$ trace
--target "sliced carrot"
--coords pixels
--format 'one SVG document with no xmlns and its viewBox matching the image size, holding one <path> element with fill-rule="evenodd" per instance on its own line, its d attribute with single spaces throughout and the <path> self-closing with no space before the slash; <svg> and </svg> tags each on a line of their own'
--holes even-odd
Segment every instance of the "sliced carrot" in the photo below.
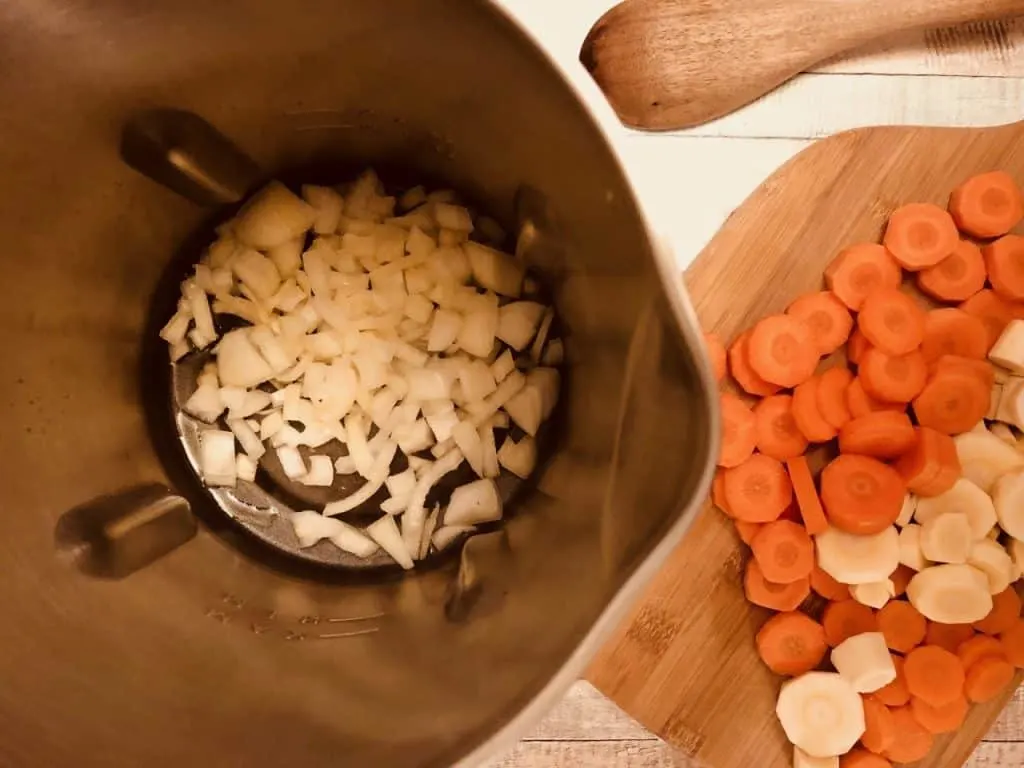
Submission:
<svg viewBox="0 0 1024 768">
<path fill-rule="evenodd" d="M 747 546 L 750 546 L 757 534 L 764 525 L 763 523 L 752 523 L 739 520 L 733 520 L 734 524 L 741 539 Z"/>
<path fill-rule="evenodd" d="M 999 639 L 1006 657 L 1013 665 L 1019 669 L 1024 669 L 1024 619 L 1018 619 L 1013 626 L 1002 633 L 999 637 Z"/>
<path fill-rule="evenodd" d="M 917 271 L 937 264 L 952 253 L 960 238 L 953 218 L 947 211 L 938 206 L 927 203 L 911 203 L 900 207 L 891 215 L 883 238 L 884 245 L 902 267 L 910 271 Z"/>
<path fill-rule="evenodd" d="M 793 488 L 801 518 L 808 534 L 813 536 L 824 532 L 828 527 L 828 523 L 818 495 L 808 462 L 804 456 L 798 456 L 786 461 L 786 466 Z"/>
<path fill-rule="evenodd" d="M 869 696 L 862 696 L 865 721 L 865 730 L 860 740 L 861 744 L 871 752 L 877 754 L 881 754 L 895 742 L 895 725 L 889 708 L 877 699 Z"/>
<path fill-rule="evenodd" d="M 882 756 L 873 753 L 864 749 L 855 748 L 839 758 L 839 768 L 893 768 L 892 763 Z"/>
<path fill-rule="evenodd" d="M 988 278 L 995 293 L 1008 301 L 1024 301 L 1024 236 L 1009 234 L 982 248 L 982 252 L 988 273 Z"/>
<path fill-rule="evenodd" d="M 905 413 L 893 411 L 879 411 L 851 420 L 839 431 L 839 448 L 841 453 L 857 454 L 882 459 L 895 459 L 910 450 L 916 440 L 916 431 Z"/>
<path fill-rule="evenodd" d="M 917 349 L 923 340 L 925 324 L 925 312 L 911 297 L 894 288 L 876 290 L 867 296 L 858 315 L 858 326 L 871 345 L 890 355 L 902 355 Z"/>
<path fill-rule="evenodd" d="M 944 355 L 954 355 L 982 360 L 987 356 L 989 346 L 987 333 L 984 323 L 976 317 L 956 308 L 942 308 L 927 312 L 925 322 L 925 336 L 920 350 L 928 364 Z"/>
<path fill-rule="evenodd" d="M 929 365 L 929 376 L 931 377 L 949 371 L 962 372 L 977 377 L 985 388 L 991 390 L 995 382 L 995 367 L 986 360 L 947 354 L 939 357 Z"/>
<path fill-rule="evenodd" d="M 810 580 L 812 589 L 815 593 L 824 598 L 831 601 L 846 601 L 852 599 L 850 591 L 848 586 L 837 581 L 830 575 L 816 565 L 811 574 Z"/>
<path fill-rule="evenodd" d="M 915 648 L 906 655 L 904 669 L 908 689 L 911 694 L 934 706 L 942 706 L 953 702 L 962 692 L 965 679 L 965 669 L 958 656 L 940 647 L 926 645 Z"/>
<path fill-rule="evenodd" d="M 792 397 L 788 395 L 773 395 L 763 399 L 755 406 L 753 411 L 756 421 L 756 447 L 759 452 L 780 460 L 784 460 L 802 455 L 807 448 L 808 441 L 797 427 L 792 414 Z"/>
<path fill-rule="evenodd" d="M 717 468 L 713 479 L 711 496 L 712 504 L 723 512 L 727 517 L 732 517 L 725 496 L 724 480 L 725 480 L 724 472 L 722 468 Z"/>
<path fill-rule="evenodd" d="M 794 387 L 810 378 L 813 374 L 819 358 L 809 330 L 796 318 L 785 315 L 773 315 L 763 319 L 754 326 L 749 343 L 749 360 L 754 371 L 762 380 L 787 388 Z"/>
<path fill-rule="evenodd" d="M 956 653 L 962 644 L 974 637 L 975 632 L 972 626 L 968 624 L 945 624 L 929 622 L 925 642 L 930 645 L 935 645 L 946 649 L 951 652 Z"/>
<path fill-rule="evenodd" d="M 742 389 L 749 394 L 757 396 L 769 396 L 777 393 L 781 388 L 762 379 L 755 373 L 749 362 L 749 344 L 751 333 L 749 330 L 739 336 L 733 343 L 728 352 L 729 369 L 733 377 Z"/>
<path fill-rule="evenodd" d="M 1003 591 L 993 596 L 993 609 L 983 620 L 974 623 L 974 628 L 987 635 L 999 635 L 1013 627 L 1020 618 L 1022 605 L 1021 599 L 1012 585 Z"/>
<path fill-rule="evenodd" d="M 911 763 L 925 758 L 931 750 L 934 742 L 933 736 L 919 723 L 913 715 L 910 705 L 895 708 L 891 710 L 894 723 L 895 739 L 893 743 L 885 753 L 885 757 L 895 763 Z"/>
<path fill-rule="evenodd" d="M 986 415 L 990 407 L 990 391 L 979 378 L 969 372 L 952 370 L 938 372 L 913 401 L 912 407 L 919 425 L 950 435 L 956 435 L 970 430 Z"/>
<path fill-rule="evenodd" d="M 963 301 L 984 288 L 986 277 L 985 262 L 980 248 L 972 242 L 961 240 L 957 244 L 952 253 L 933 267 L 927 268 L 917 273 L 917 283 L 922 292 L 937 300 L 950 302 Z"/>
<path fill-rule="evenodd" d="M 795 611 L 799 606 L 810 594 L 810 584 L 808 578 L 789 584 L 783 585 L 775 584 L 766 580 L 756 560 L 751 559 L 747 566 L 744 581 L 745 594 L 748 601 L 755 605 L 777 611 Z"/>
<path fill-rule="evenodd" d="M 736 519 L 748 522 L 766 523 L 777 519 L 792 500 L 792 486 L 784 467 L 779 461 L 763 454 L 755 454 L 741 464 L 725 471 L 724 489 L 726 501 Z"/>
<path fill-rule="evenodd" d="M 987 656 L 978 660 L 967 670 L 964 691 L 968 699 L 974 703 L 984 703 L 994 699 L 1004 692 L 1014 679 L 1015 671 L 1014 666 L 1004 658 L 993 656 Z"/>
<path fill-rule="evenodd" d="M 815 443 L 826 442 L 835 437 L 836 431 L 824 418 L 817 404 L 817 393 L 820 386 L 820 377 L 812 377 L 795 388 L 793 393 L 792 408 L 792 415 L 799 430 L 809 441 Z"/>
<path fill-rule="evenodd" d="M 872 347 L 863 353 L 859 370 L 859 378 L 866 393 L 879 402 L 897 403 L 904 406 L 920 393 L 926 385 L 928 376 L 927 364 L 922 353 L 916 350 L 902 355 L 890 355 Z"/>
<path fill-rule="evenodd" d="M 892 707 L 904 706 L 910 702 L 911 696 L 906 684 L 904 669 L 904 658 L 895 654 L 890 654 L 896 671 L 896 680 L 875 692 L 873 696 L 886 705 Z"/>
<path fill-rule="evenodd" d="M 848 340 L 853 327 L 853 319 L 847 307 L 829 290 L 804 295 L 795 300 L 787 309 L 786 313 L 802 322 L 807 328 L 819 355 L 823 357 L 832 354 Z"/>
<path fill-rule="evenodd" d="M 826 286 L 851 310 L 859 311 L 866 296 L 879 289 L 899 287 L 902 279 L 902 273 L 899 266 L 885 247 L 874 243 L 865 243 L 852 246 L 841 252 L 824 271 Z"/>
<path fill-rule="evenodd" d="M 805 579 L 809 579 L 815 563 L 815 550 L 813 541 L 802 525 L 784 520 L 777 520 L 767 524 L 758 532 L 751 545 L 754 557 L 758 562 L 766 579 L 777 584 L 788 584 Z"/>
<path fill-rule="evenodd" d="M 966 697 L 961 694 L 951 703 L 938 707 L 933 706 L 916 697 L 912 697 L 910 707 L 916 721 L 928 731 L 934 735 L 938 735 L 955 732 L 963 725 L 969 710 L 969 703 Z"/>
<path fill-rule="evenodd" d="M 1012 177 L 1004 171 L 992 171 L 971 177 L 952 192 L 949 203 L 949 210 L 957 226 L 966 233 L 979 238 L 993 238 L 1006 234 L 1024 218 L 1024 202 L 1019 188 Z"/>
<path fill-rule="evenodd" d="M 794 499 L 780 515 L 779 520 L 785 520 L 802 526 L 803 524 L 798 505 L 794 497 Z"/>
<path fill-rule="evenodd" d="M 822 623 L 825 631 L 828 644 L 832 647 L 836 647 L 851 637 L 868 632 L 878 632 L 878 625 L 876 617 L 872 609 L 854 600 L 842 600 L 828 603 L 822 615 Z"/>
<path fill-rule="evenodd" d="M 911 580 L 917 573 L 906 566 L 901 564 L 889 577 L 894 587 L 894 597 L 899 597 L 905 594 L 908 585 Z"/>
<path fill-rule="evenodd" d="M 846 391 L 853 379 L 853 375 L 846 367 L 836 366 L 823 372 L 819 378 L 816 400 L 819 411 L 824 419 L 835 429 L 839 429 L 852 418 L 846 403 Z"/>
<path fill-rule="evenodd" d="M 907 405 L 900 403 L 888 403 L 877 400 L 867 393 L 859 376 L 854 378 L 847 390 L 846 395 L 847 407 L 854 418 L 878 411 L 889 410 L 904 412 Z"/>
<path fill-rule="evenodd" d="M 949 490 L 961 476 L 961 467 L 954 442 L 950 436 L 925 427 L 918 427 L 917 432 L 917 440 L 908 452 L 898 459 L 894 467 L 903 479 L 910 491 L 922 496 L 937 496 Z"/>
<path fill-rule="evenodd" d="M 859 328 L 855 328 L 851 334 L 847 346 L 847 359 L 851 364 L 858 365 L 863 354 L 871 345 L 870 343 Z"/>
<path fill-rule="evenodd" d="M 821 497 L 829 521 L 835 527 L 852 534 L 865 535 L 879 533 L 894 524 L 900 514 L 906 492 L 906 484 L 895 470 L 878 460 L 863 456 L 845 454 L 838 457 L 825 467 L 821 474 Z"/>
<path fill-rule="evenodd" d="M 987 343 L 989 349 L 994 345 L 1005 328 L 1014 317 L 1010 305 L 993 291 L 988 289 L 983 289 L 959 305 L 960 309 L 982 321 L 986 327 Z"/>
<path fill-rule="evenodd" d="M 1006 657 L 1004 645 L 998 639 L 985 635 L 976 635 L 961 644 L 956 652 L 964 667 L 969 668 L 983 658 L 990 656 L 1002 658 Z"/>
<path fill-rule="evenodd" d="M 877 612 L 877 619 L 880 630 L 885 638 L 888 646 L 891 650 L 902 653 L 907 653 L 922 644 L 925 640 L 927 629 L 927 620 L 908 602 L 892 600 Z"/>
<path fill-rule="evenodd" d="M 709 333 L 704 333 L 705 348 L 711 364 L 716 380 L 721 384 L 727 373 L 727 354 L 725 346 L 717 334 Z"/>
<path fill-rule="evenodd" d="M 722 430 L 718 467 L 734 467 L 746 461 L 753 453 L 756 445 L 757 429 L 757 420 L 753 411 L 736 395 L 729 393 L 720 393 L 720 407 Z"/>
<path fill-rule="evenodd" d="M 767 621 L 756 636 L 756 643 L 759 655 L 771 671 L 780 675 L 796 676 L 804 674 L 816 668 L 823 661 L 828 650 L 823 627 L 805 614 L 795 611 L 788 611 L 777 614 Z"/>
</svg>

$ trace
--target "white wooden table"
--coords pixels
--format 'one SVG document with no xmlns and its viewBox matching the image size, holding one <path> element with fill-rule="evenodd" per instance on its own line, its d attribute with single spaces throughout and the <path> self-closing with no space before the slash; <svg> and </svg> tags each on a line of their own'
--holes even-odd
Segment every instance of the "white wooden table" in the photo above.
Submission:
<svg viewBox="0 0 1024 768">
<path fill-rule="evenodd" d="M 675 249 L 681 269 L 690 263 L 734 208 L 770 173 L 816 138 L 854 127 L 883 124 L 988 126 L 1024 120 L 1024 18 L 1003 23 L 984 23 L 958 29 L 908 35 L 824 66 L 739 112 L 708 125 L 672 134 L 641 134 L 623 129 L 623 151 L 630 170 L 644 186 L 658 190 L 650 212 Z M 509 754 L 487 768 L 698 768 L 692 762 L 643 729 L 587 683 L 580 682 L 551 714 Z M 506 4 L 548 45 L 563 51 L 577 50 L 588 29 L 615 0 L 505 0 Z M 968 763 L 971 768 L 1019 768 L 1024 765 L 1024 687 Z"/>
</svg>

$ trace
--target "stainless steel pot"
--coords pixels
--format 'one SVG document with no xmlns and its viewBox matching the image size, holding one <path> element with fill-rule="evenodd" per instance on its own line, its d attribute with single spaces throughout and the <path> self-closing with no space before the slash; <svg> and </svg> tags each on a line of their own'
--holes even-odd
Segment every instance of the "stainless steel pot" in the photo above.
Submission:
<svg viewBox="0 0 1024 768">
<path fill-rule="evenodd" d="M 182 0 L 142 3 L 120 0 L 8 0 L 0 5 L 0 333 L 7 360 L 0 370 L 0 401 L 5 411 L 0 487 L 5 524 L 0 546 L 0 766 L 417 766 L 470 765 L 508 744 L 564 692 L 615 620 L 680 538 L 706 489 L 716 447 L 713 386 L 672 260 L 658 248 L 608 136 L 611 114 L 579 71 L 556 62 L 495 5 L 465 0 Z M 473 539 L 459 558 L 412 576 L 326 574 L 275 556 L 215 509 L 193 479 L 167 428 L 166 356 L 150 356 L 159 289 L 177 252 L 219 212 L 178 196 L 128 167 L 118 154 L 124 126 L 152 106 L 187 110 L 214 124 L 270 174 L 299 168 L 400 167 L 455 185 L 521 232 L 522 250 L 547 278 L 566 328 L 570 364 L 555 454 L 502 533 Z"/>
</svg>

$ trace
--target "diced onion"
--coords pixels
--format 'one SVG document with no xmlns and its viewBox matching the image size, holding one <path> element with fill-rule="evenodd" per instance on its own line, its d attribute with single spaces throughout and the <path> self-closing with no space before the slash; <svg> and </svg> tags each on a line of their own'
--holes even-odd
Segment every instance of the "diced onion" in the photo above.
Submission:
<svg viewBox="0 0 1024 768">
<path fill-rule="evenodd" d="M 459 487 L 454 490 L 444 515 L 445 526 L 460 525 L 475 525 L 500 520 L 502 516 L 502 501 L 495 482 L 491 479 L 482 479 Z"/>
<path fill-rule="evenodd" d="M 202 476 L 205 483 L 212 486 L 235 486 L 236 479 L 235 436 L 231 431 L 207 430 L 200 433 L 199 439 L 200 447 L 200 464 Z"/>
<path fill-rule="evenodd" d="M 532 473 L 536 465 L 537 455 L 535 440 L 531 436 L 526 436 L 517 443 L 508 436 L 497 454 L 498 460 L 502 467 L 519 477 L 525 479 Z"/>
<path fill-rule="evenodd" d="M 251 426 L 241 419 L 234 419 L 228 418 L 226 423 L 245 453 L 254 461 L 258 461 L 262 457 L 266 450 L 259 435 L 253 430 Z"/>
<path fill-rule="evenodd" d="M 455 541 L 464 535 L 469 534 L 475 531 L 475 526 L 447 525 L 436 529 L 432 537 L 432 543 L 435 549 L 439 551 L 443 551 Z"/>
<path fill-rule="evenodd" d="M 277 448 L 276 453 L 279 461 L 287 477 L 292 480 L 297 480 L 302 477 L 307 473 L 307 468 L 297 448 L 291 445 L 283 445 Z"/>
</svg>

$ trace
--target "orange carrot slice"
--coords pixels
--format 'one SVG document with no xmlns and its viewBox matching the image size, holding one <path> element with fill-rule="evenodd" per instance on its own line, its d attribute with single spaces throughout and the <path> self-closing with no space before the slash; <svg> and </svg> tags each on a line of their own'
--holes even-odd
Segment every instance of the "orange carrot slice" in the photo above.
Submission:
<svg viewBox="0 0 1024 768">
<path fill-rule="evenodd" d="M 975 629 L 987 635 L 993 636 L 1002 634 L 1013 627 L 1020 618 L 1022 605 L 1021 599 L 1012 585 L 1003 591 L 993 596 L 993 609 L 985 618 L 973 624 Z"/>
<path fill-rule="evenodd" d="M 844 454 L 833 460 L 821 473 L 821 498 L 830 523 L 841 530 L 858 535 L 868 535 L 878 533 L 893 525 L 901 511 L 906 491 L 905 483 L 896 471 L 880 461 L 864 456 Z"/>
<path fill-rule="evenodd" d="M 828 523 L 818 495 L 808 462 L 804 456 L 798 456 L 786 461 L 786 467 L 789 474 L 798 506 L 801 518 L 808 534 L 813 536 L 824 532 L 828 527 Z"/>
<path fill-rule="evenodd" d="M 911 696 L 906 684 L 904 669 L 904 658 L 895 654 L 890 654 L 896 671 L 896 679 L 891 683 L 875 692 L 873 696 L 886 705 L 892 707 L 904 706 L 910 702 Z"/>
<path fill-rule="evenodd" d="M 792 501 L 792 486 L 784 467 L 779 461 L 763 454 L 755 454 L 741 464 L 725 470 L 724 487 L 726 501 L 735 519 L 758 523 L 775 521 Z"/>
<path fill-rule="evenodd" d="M 921 349 L 925 361 L 929 363 L 944 355 L 954 355 L 981 360 L 985 359 L 989 350 L 988 336 L 984 323 L 976 317 L 956 308 L 943 308 L 927 312 L 925 322 L 925 334 Z"/>
<path fill-rule="evenodd" d="M 749 344 L 751 331 L 746 331 L 734 341 L 728 352 L 728 366 L 733 377 L 742 389 L 749 394 L 757 396 L 770 396 L 780 391 L 781 387 L 765 381 L 755 373 L 749 362 Z"/>
<path fill-rule="evenodd" d="M 704 333 L 705 346 L 716 380 L 721 384 L 727 373 L 727 353 L 724 345 L 720 338 L 717 334 L 709 333 Z"/>
<path fill-rule="evenodd" d="M 811 377 L 818 362 L 818 355 L 809 330 L 802 322 L 793 317 L 785 315 L 773 315 L 763 319 L 754 326 L 748 346 L 750 364 L 756 374 L 765 381 L 784 387 L 794 387 Z"/>
<path fill-rule="evenodd" d="M 917 439 L 915 429 L 905 413 L 893 411 L 878 411 L 850 420 L 839 432 L 839 448 L 841 453 L 857 454 L 882 459 L 895 459 L 910 450 Z"/>
<path fill-rule="evenodd" d="M 919 425 L 950 435 L 955 435 L 968 431 L 984 418 L 990 407 L 990 389 L 976 376 L 967 371 L 948 370 L 937 372 L 913 401 L 913 410 Z"/>
<path fill-rule="evenodd" d="M 788 395 L 775 395 L 764 398 L 756 405 L 753 412 L 756 422 L 756 448 L 762 453 L 780 460 L 788 459 L 803 454 L 808 445 L 808 441 L 797 427 L 792 414 L 792 397 Z"/>
<path fill-rule="evenodd" d="M 965 668 L 969 668 L 982 659 L 991 656 L 1006 658 L 1005 647 L 998 639 L 985 635 L 977 635 L 962 643 L 957 649 L 956 654 Z"/>
<path fill-rule="evenodd" d="M 855 748 L 839 758 L 839 768 L 893 768 L 892 763 L 882 756 L 860 748 Z"/>
<path fill-rule="evenodd" d="M 912 708 L 908 705 L 891 709 L 894 725 L 894 729 L 896 736 L 894 742 L 885 752 L 885 757 L 895 763 L 911 763 L 922 759 L 928 755 L 934 743 L 934 737 L 913 717 Z"/>
<path fill-rule="evenodd" d="M 750 546 L 757 534 L 764 525 L 763 523 L 751 523 L 739 520 L 733 520 L 735 527 L 740 538 L 747 546 Z"/>
<path fill-rule="evenodd" d="M 910 705 L 913 716 L 921 726 L 934 735 L 956 732 L 963 725 L 969 710 L 969 703 L 966 697 L 961 694 L 953 702 L 939 707 L 935 707 L 916 697 L 912 697 Z"/>
<path fill-rule="evenodd" d="M 846 403 L 852 417 L 854 418 L 878 411 L 889 410 L 904 412 L 906 405 L 902 403 L 887 403 L 875 399 L 866 392 L 860 377 L 855 377 L 847 389 L 846 396 Z"/>
<path fill-rule="evenodd" d="M 922 292 L 937 300 L 950 302 L 963 301 L 984 288 L 987 274 L 984 259 L 980 248 L 972 242 L 960 240 L 951 254 L 934 266 L 925 269 L 917 273 L 917 283 Z"/>
<path fill-rule="evenodd" d="M 826 269 L 824 275 L 827 287 L 851 310 L 858 311 L 867 295 L 882 288 L 895 288 L 900 285 L 903 275 L 899 266 L 885 247 L 874 243 L 865 243 L 852 246 L 841 252 Z"/>
<path fill-rule="evenodd" d="M 860 740 L 864 747 L 874 754 L 881 754 L 895 742 L 895 724 L 889 708 L 876 698 L 868 696 L 862 696 L 862 701 L 865 719 L 865 730 Z"/>
<path fill-rule="evenodd" d="M 987 345 L 989 349 L 994 345 L 1005 328 L 1014 317 L 1010 305 L 993 291 L 988 289 L 983 289 L 959 305 L 960 309 L 982 321 L 986 328 L 987 340 Z"/>
<path fill-rule="evenodd" d="M 898 459 L 894 467 L 907 485 L 909 490 L 921 496 L 937 496 L 949 490 L 961 476 L 962 472 L 954 441 L 950 436 L 925 427 L 918 427 L 917 432 L 917 440 L 908 452 Z"/>
<path fill-rule="evenodd" d="M 1012 627 L 1002 633 L 999 638 L 1003 651 L 1006 657 L 1013 665 L 1019 669 L 1024 669 L 1024 619 L 1018 619 Z"/>
<path fill-rule="evenodd" d="M 965 669 L 958 656 L 940 647 L 926 645 L 915 648 L 905 656 L 904 672 L 908 689 L 911 694 L 936 707 L 947 705 L 956 700 L 963 690 L 965 679 Z"/>
<path fill-rule="evenodd" d="M 989 280 L 995 293 L 1006 300 L 1013 301 L 1024 301 L 1024 236 L 1009 234 L 982 248 L 982 252 Z"/>
<path fill-rule="evenodd" d="M 847 358 L 850 363 L 854 365 L 858 365 L 864 352 L 872 346 L 859 328 L 855 328 L 851 334 L 847 346 Z"/>
<path fill-rule="evenodd" d="M 853 328 L 853 319 L 847 307 L 830 290 L 804 295 L 795 300 L 786 310 L 786 314 L 796 318 L 806 326 L 819 355 L 823 357 L 832 354 L 847 341 Z"/>
<path fill-rule="evenodd" d="M 836 436 L 836 431 L 824 418 L 818 406 L 818 399 L 817 395 L 820 384 L 820 377 L 812 377 L 795 388 L 793 393 L 792 408 L 793 419 L 801 433 L 811 442 L 826 442 Z"/>
<path fill-rule="evenodd" d="M 798 676 L 815 669 L 823 661 L 828 650 L 823 627 L 805 614 L 793 610 L 777 614 L 767 621 L 756 636 L 756 645 L 761 658 L 771 671 L 779 675 Z"/>
<path fill-rule="evenodd" d="M 846 391 L 853 379 L 853 375 L 846 367 L 836 366 L 825 371 L 819 378 L 816 399 L 818 410 L 826 422 L 835 429 L 839 429 L 852 418 L 846 403 Z"/>
<path fill-rule="evenodd" d="M 777 611 L 795 611 L 799 606 L 810 594 L 809 578 L 784 585 L 775 584 L 766 580 L 756 560 L 751 559 L 747 566 L 744 579 L 744 587 L 747 600 L 752 604 Z"/>
<path fill-rule="evenodd" d="M 836 647 L 851 637 L 868 632 L 878 632 L 878 625 L 875 615 L 871 608 L 852 600 L 829 602 L 822 615 L 822 624 L 824 628 L 828 644 L 832 647 Z"/>
<path fill-rule="evenodd" d="M 908 602 L 892 600 L 876 613 L 880 630 L 885 638 L 888 646 L 891 650 L 901 653 L 908 653 L 923 643 L 927 632 L 927 620 Z"/>
<path fill-rule="evenodd" d="M 893 584 L 894 590 L 894 597 L 899 597 L 905 594 L 907 587 L 912 579 L 917 573 L 906 566 L 901 564 L 889 577 Z"/>
<path fill-rule="evenodd" d="M 935 265 L 951 254 L 959 241 L 959 234 L 952 216 L 945 210 L 930 203 L 912 203 L 900 207 L 891 215 L 883 238 L 884 245 L 902 267 L 910 271 L 918 271 Z"/>
<path fill-rule="evenodd" d="M 995 385 L 995 369 L 987 360 L 983 360 L 955 355 L 942 355 L 929 365 L 929 376 L 933 377 L 939 374 L 949 371 L 966 373 L 979 379 L 985 388 L 990 389 Z"/>
<path fill-rule="evenodd" d="M 880 289 L 865 297 L 858 319 L 858 326 L 871 345 L 890 355 L 902 355 L 917 349 L 924 339 L 925 313 L 911 297 L 896 289 Z"/>
<path fill-rule="evenodd" d="M 1024 202 L 1019 188 L 1012 177 L 1004 171 L 992 171 L 971 177 L 952 192 L 949 203 L 949 210 L 959 229 L 977 238 L 993 238 L 1006 234 L 1024 218 Z"/>
<path fill-rule="evenodd" d="M 927 366 L 923 354 L 917 350 L 901 355 L 890 355 L 873 346 L 863 353 L 859 370 L 859 378 L 866 393 L 878 401 L 904 405 L 920 394 L 927 382 L 928 374 Z"/>
<path fill-rule="evenodd" d="M 945 624 L 929 622 L 925 642 L 929 645 L 939 646 L 955 654 L 962 644 L 974 637 L 975 632 L 972 626 L 968 624 Z"/>
<path fill-rule="evenodd" d="M 754 452 L 757 434 L 757 420 L 753 411 L 741 400 L 737 396 L 730 393 L 721 393 L 720 398 L 720 408 L 722 428 L 721 446 L 718 461 L 719 467 L 734 467 L 746 461 Z"/>
<path fill-rule="evenodd" d="M 713 479 L 711 497 L 712 504 L 729 517 L 732 517 L 725 499 L 724 486 L 724 473 L 722 468 L 717 468 Z"/>
<path fill-rule="evenodd" d="M 814 592 L 825 599 L 832 601 L 844 601 L 852 599 L 849 587 L 836 581 L 833 577 L 816 565 L 810 577 L 811 588 Z"/>
<path fill-rule="evenodd" d="M 768 581 L 778 584 L 788 584 L 809 578 L 814 567 L 815 559 L 814 543 L 803 527 L 796 523 L 784 520 L 777 520 L 767 524 L 758 532 L 751 545 L 753 555 L 760 565 L 762 573 Z"/>
<path fill-rule="evenodd" d="M 964 691 L 970 701 L 976 703 L 985 703 L 996 698 L 1007 689 L 1013 680 L 1015 673 L 1014 667 L 1004 658 L 993 656 L 986 656 L 976 662 L 967 670 Z"/>
</svg>

